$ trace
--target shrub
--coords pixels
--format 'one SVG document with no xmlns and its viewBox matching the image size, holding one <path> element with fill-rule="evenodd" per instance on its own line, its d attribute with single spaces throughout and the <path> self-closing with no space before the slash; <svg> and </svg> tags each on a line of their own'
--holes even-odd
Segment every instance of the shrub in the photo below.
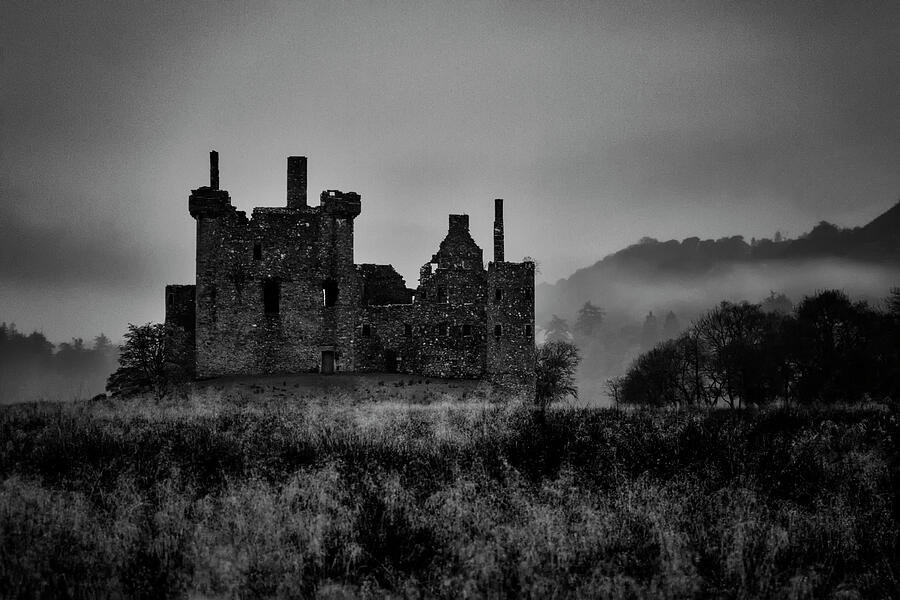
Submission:
<svg viewBox="0 0 900 600">
<path fill-rule="evenodd" d="M 536 390 L 535 403 L 538 409 L 544 411 L 553 402 L 569 396 L 577 398 L 577 386 L 575 380 L 575 372 L 580 361 L 578 348 L 572 343 L 564 341 L 548 341 L 538 347 L 536 357 Z"/>
</svg>

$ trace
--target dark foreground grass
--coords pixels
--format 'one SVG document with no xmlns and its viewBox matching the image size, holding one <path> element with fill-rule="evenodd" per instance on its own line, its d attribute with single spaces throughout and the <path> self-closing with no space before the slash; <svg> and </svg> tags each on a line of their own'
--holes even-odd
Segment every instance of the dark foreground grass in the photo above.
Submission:
<svg viewBox="0 0 900 600">
<path fill-rule="evenodd" d="M 161 404 L 143 401 L 11 406 L 0 409 L 0 597 L 344 597 L 837 598 L 900 598 L 898 415 L 879 408 L 801 410 L 619 413 L 606 409 L 557 408 L 542 422 L 517 407 L 442 403 L 425 406 L 390 404 L 356 405 L 339 396 L 320 403 L 275 400 L 262 404 L 205 396 Z"/>
</svg>

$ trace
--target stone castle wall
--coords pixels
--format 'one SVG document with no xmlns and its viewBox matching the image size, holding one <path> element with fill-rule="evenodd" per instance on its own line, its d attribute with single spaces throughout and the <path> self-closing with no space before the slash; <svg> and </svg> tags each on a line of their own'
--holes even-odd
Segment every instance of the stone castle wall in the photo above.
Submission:
<svg viewBox="0 0 900 600">
<path fill-rule="evenodd" d="M 396 372 L 439 377 L 486 378 L 513 385 L 533 383 L 534 339 L 534 263 L 508 263 L 502 260 L 502 200 L 496 201 L 495 254 L 500 247 L 500 259 L 485 270 L 482 250 L 470 236 L 468 215 L 450 215 L 448 233 L 429 262 L 421 268 L 418 288 L 410 289 L 390 265 L 354 264 L 354 220 L 362 208 L 358 194 L 324 191 L 316 208 L 306 204 L 306 160 L 302 157 L 288 158 L 288 208 L 255 208 L 251 218 L 234 208 L 227 192 L 218 189 L 218 161 L 215 157 L 210 186 L 192 191 L 188 210 L 197 222 L 196 286 L 167 286 L 167 321 L 194 321 L 197 376 L 202 378 L 234 374 L 291 373 L 329 371 Z"/>
</svg>

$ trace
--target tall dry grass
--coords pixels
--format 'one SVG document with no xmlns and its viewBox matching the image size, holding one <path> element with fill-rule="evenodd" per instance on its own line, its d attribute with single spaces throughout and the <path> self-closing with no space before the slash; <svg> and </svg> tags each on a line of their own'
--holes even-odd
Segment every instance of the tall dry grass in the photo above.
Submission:
<svg viewBox="0 0 900 600">
<path fill-rule="evenodd" d="M 0 597 L 400 597 L 663 598 L 708 597 L 858 598 L 898 596 L 898 486 L 898 415 L 879 408 L 750 411 L 628 412 L 562 406 L 538 421 L 519 406 L 484 403 L 362 404 L 348 396 L 257 401 L 209 390 L 178 401 L 137 400 L 25 405 L 0 408 Z"/>
</svg>

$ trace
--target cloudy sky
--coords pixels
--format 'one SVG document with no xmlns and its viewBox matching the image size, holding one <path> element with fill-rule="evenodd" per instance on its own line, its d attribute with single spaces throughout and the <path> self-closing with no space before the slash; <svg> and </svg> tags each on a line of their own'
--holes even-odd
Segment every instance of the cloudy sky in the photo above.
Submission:
<svg viewBox="0 0 900 600">
<path fill-rule="evenodd" d="M 646 235 L 664 239 L 699 236 L 799 234 L 823 218 L 847 226 L 864 223 L 892 205 L 900 194 L 900 2 L 600 2 L 420 3 L 24 2 L 6 0 L 0 11 L 0 320 L 43 331 L 54 341 L 105 332 L 117 340 L 128 323 L 163 319 L 163 285 L 193 281 L 194 223 L 187 211 L 189 189 L 208 183 L 208 150 L 220 152 L 221 182 L 240 210 L 285 204 L 286 155 L 308 155 L 311 199 L 323 188 L 359 191 L 364 213 L 357 219 L 356 262 L 393 263 L 414 287 L 419 266 L 429 259 L 446 230 L 448 213 L 469 213 L 473 234 L 489 256 L 493 198 L 505 197 L 507 258 L 535 257 L 541 265 L 539 280 L 552 282 Z"/>
</svg>

